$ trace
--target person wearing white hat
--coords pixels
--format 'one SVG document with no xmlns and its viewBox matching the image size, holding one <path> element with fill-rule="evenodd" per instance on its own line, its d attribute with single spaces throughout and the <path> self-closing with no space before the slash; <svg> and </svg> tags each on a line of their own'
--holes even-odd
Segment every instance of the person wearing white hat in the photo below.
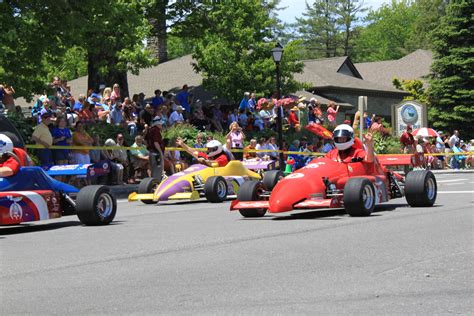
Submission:
<svg viewBox="0 0 474 316">
<path fill-rule="evenodd" d="M 0 134 L 0 178 L 13 176 L 18 172 L 20 167 L 27 165 L 28 157 L 26 153 L 23 149 L 19 148 L 14 148 L 13 142 L 8 136 L 4 134 Z"/>
<path fill-rule="evenodd" d="M 206 145 L 207 150 L 207 154 L 201 151 L 197 151 L 193 148 L 189 147 L 181 138 L 177 138 L 176 145 L 181 147 L 187 152 L 191 155 L 200 163 L 210 167 L 213 167 L 215 163 L 220 167 L 223 167 L 227 165 L 230 159 L 227 155 L 221 142 L 217 140 L 210 140 Z"/>
<path fill-rule="evenodd" d="M 184 109 L 182 106 L 178 105 L 176 108 L 176 110 L 172 112 L 169 118 L 169 125 L 172 126 L 176 124 L 181 124 L 185 121 L 182 112 L 183 114 Z"/>
<path fill-rule="evenodd" d="M 362 148 L 361 144 L 356 144 L 353 128 L 345 123 L 337 126 L 333 132 L 333 138 L 336 147 L 327 153 L 326 157 L 339 162 L 351 162 L 364 161 L 370 163 L 374 162 L 374 143 L 372 134 L 370 132 L 364 135 L 365 144 L 367 147 L 367 152 Z"/>
</svg>

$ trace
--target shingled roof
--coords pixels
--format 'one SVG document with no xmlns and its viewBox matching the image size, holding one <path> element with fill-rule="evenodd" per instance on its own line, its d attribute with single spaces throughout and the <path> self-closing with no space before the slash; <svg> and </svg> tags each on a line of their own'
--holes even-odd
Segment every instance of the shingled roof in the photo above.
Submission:
<svg viewBox="0 0 474 316">
<path fill-rule="evenodd" d="M 393 88 L 392 81 L 394 76 L 404 79 L 423 78 L 429 73 L 429 68 L 432 62 L 432 55 L 430 51 L 418 50 L 398 60 L 353 64 L 349 57 L 339 57 L 309 60 L 303 60 L 304 68 L 303 73 L 294 75 L 296 80 L 310 84 L 310 90 L 319 100 L 324 98 L 320 95 L 329 90 L 334 91 L 371 92 L 403 96 L 408 93 Z M 204 101 L 212 99 L 215 94 L 202 88 L 202 76 L 194 71 L 192 64 L 194 61 L 191 54 L 165 62 L 151 68 L 141 69 L 138 76 L 128 73 L 128 79 L 129 91 L 131 95 L 143 92 L 147 99 L 153 97 L 155 88 L 164 91 L 176 92 L 180 90 L 183 84 L 187 84 L 196 98 Z M 87 92 L 87 75 L 68 82 L 75 96 Z M 27 105 L 23 98 L 18 98 L 15 103 L 23 106 Z M 217 101 L 226 104 L 226 100 L 218 99 Z"/>
<path fill-rule="evenodd" d="M 311 90 L 320 90 L 334 88 L 367 91 L 373 91 L 400 94 L 405 94 L 404 92 L 391 87 L 389 87 L 355 77 L 335 71 L 334 63 L 329 63 L 326 65 L 323 60 L 306 60 L 303 73 L 295 74 L 295 79 L 301 82 L 305 82 L 311 85 Z M 338 59 L 339 63 L 342 59 Z"/>
<path fill-rule="evenodd" d="M 356 63 L 355 66 L 359 71 L 364 79 L 368 81 L 389 87 L 393 87 L 392 81 L 394 77 L 401 79 L 420 79 L 426 82 L 426 79 L 430 72 L 430 67 L 433 61 L 433 56 L 431 51 L 419 49 L 410 54 L 403 57 L 397 60 L 392 60 L 376 62 Z"/>
<path fill-rule="evenodd" d="M 129 71 L 128 78 L 129 91 L 131 95 L 143 92 L 147 99 L 153 97 L 156 89 L 163 91 L 176 92 L 180 90 L 184 84 L 187 84 L 194 95 L 196 99 L 206 100 L 211 99 L 213 94 L 209 91 L 205 91 L 202 87 L 202 76 L 194 71 L 192 64 L 194 62 L 190 54 L 182 57 L 171 60 L 150 68 L 141 69 L 139 75 L 134 75 Z M 74 93 L 86 93 L 87 89 L 87 75 L 68 82 Z"/>
</svg>

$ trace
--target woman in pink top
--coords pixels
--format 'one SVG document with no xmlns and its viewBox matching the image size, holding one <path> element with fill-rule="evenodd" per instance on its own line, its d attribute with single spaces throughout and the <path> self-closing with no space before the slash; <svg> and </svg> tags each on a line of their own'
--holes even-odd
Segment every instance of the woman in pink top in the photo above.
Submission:
<svg viewBox="0 0 474 316">
<path fill-rule="evenodd" d="M 226 138 L 227 144 L 229 144 L 232 149 L 243 149 L 244 139 L 245 139 L 245 135 L 242 131 L 242 129 L 237 122 L 233 122 L 229 127 L 230 131 L 227 135 Z M 242 160 L 243 153 L 241 152 L 237 152 L 239 153 L 234 153 L 234 156 L 238 159 Z"/>
<path fill-rule="evenodd" d="M 116 101 L 123 101 L 121 100 L 120 91 L 120 87 L 118 83 L 115 83 L 113 86 L 113 90 L 110 96 L 110 98 L 113 102 Z"/>
<path fill-rule="evenodd" d="M 328 122 L 330 126 L 336 126 L 336 117 L 339 109 L 339 105 L 336 106 L 335 102 L 331 101 L 328 105 L 327 114 Z"/>
<path fill-rule="evenodd" d="M 377 132 L 381 134 L 382 135 L 386 134 L 386 132 L 384 128 L 382 123 L 382 119 L 380 116 L 376 116 L 369 129 L 370 132 L 373 133 Z"/>
</svg>

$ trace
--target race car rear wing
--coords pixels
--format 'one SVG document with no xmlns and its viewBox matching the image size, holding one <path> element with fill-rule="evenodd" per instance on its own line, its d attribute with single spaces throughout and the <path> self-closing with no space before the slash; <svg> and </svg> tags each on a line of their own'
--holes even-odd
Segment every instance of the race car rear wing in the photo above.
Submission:
<svg viewBox="0 0 474 316">
<path fill-rule="evenodd" d="M 408 165 L 412 165 L 412 159 L 413 155 L 384 155 L 378 156 L 379 155 L 376 156 L 380 164 L 386 166 L 397 166 Z"/>
</svg>

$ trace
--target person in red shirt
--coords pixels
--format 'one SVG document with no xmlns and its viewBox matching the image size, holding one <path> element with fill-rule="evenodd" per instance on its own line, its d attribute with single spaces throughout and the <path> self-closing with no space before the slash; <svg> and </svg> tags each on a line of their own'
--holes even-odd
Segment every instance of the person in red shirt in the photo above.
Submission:
<svg viewBox="0 0 474 316">
<path fill-rule="evenodd" d="M 333 132 L 333 137 L 336 147 L 327 153 L 326 157 L 339 162 L 346 162 L 344 163 L 362 161 L 370 163 L 374 163 L 374 156 L 373 137 L 370 132 L 364 136 L 365 143 L 367 147 L 367 151 L 364 150 L 360 145 L 355 142 L 354 131 L 352 127 L 346 124 L 342 124 L 337 126 Z"/>
<path fill-rule="evenodd" d="M 26 152 L 22 149 L 13 147 L 13 143 L 9 137 L 3 134 L 0 134 L 0 177 L 9 177 L 15 175 L 19 170 L 21 166 L 27 166 L 27 156 Z"/>
<path fill-rule="evenodd" d="M 207 166 L 212 167 L 213 163 L 217 163 L 219 167 L 223 167 L 227 165 L 229 161 L 229 159 L 226 154 L 221 143 L 217 140 L 213 140 L 209 141 L 206 145 L 207 150 L 207 154 L 203 152 L 198 151 L 194 148 L 189 147 L 181 138 L 176 139 L 176 144 L 181 147 L 187 152 L 193 156 L 198 162 Z"/>
<path fill-rule="evenodd" d="M 295 112 L 299 110 L 298 109 L 296 106 L 291 109 L 289 114 L 288 117 L 288 122 L 290 126 L 290 128 L 297 129 L 300 123 L 299 122 L 298 117 Z"/>
<path fill-rule="evenodd" d="M 414 137 L 411 133 L 413 128 L 409 125 L 407 125 L 406 130 L 401 136 L 400 138 L 400 142 L 402 146 L 402 152 L 406 154 L 411 154 L 415 152 L 415 141 Z"/>
</svg>

